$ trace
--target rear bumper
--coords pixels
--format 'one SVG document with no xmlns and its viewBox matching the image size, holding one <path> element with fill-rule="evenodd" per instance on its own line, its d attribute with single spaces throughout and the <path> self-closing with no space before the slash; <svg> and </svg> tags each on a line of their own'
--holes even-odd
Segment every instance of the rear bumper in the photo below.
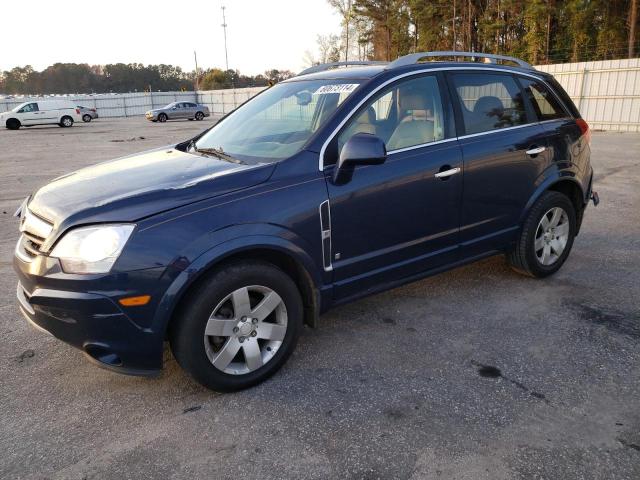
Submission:
<svg viewBox="0 0 640 480">
<path fill-rule="evenodd" d="M 86 280 L 86 286 L 82 291 L 62 289 L 72 284 L 77 286 L 80 282 L 57 281 L 49 277 L 36 275 L 29 270 L 38 267 L 14 257 L 14 268 L 18 275 L 17 298 L 20 311 L 30 324 L 38 330 L 46 332 L 63 341 L 83 351 L 90 360 L 102 367 L 122 373 L 137 375 L 156 375 L 162 367 L 163 335 L 140 323 L 145 314 L 133 309 L 142 307 L 131 307 L 126 309 L 117 303 L 114 293 L 122 295 L 123 291 L 117 292 L 111 288 L 114 279 Z M 117 279 L 122 283 L 130 283 L 123 279 Z M 100 291 L 99 285 L 103 285 L 104 291 Z M 62 275 L 54 273 L 53 277 Z"/>
</svg>

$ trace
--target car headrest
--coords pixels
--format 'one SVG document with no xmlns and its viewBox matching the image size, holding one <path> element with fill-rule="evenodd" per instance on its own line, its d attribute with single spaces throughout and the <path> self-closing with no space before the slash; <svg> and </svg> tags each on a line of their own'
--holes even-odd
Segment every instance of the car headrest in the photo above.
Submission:
<svg viewBox="0 0 640 480">
<path fill-rule="evenodd" d="M 375 110 L 373 106 L 369 106 L 366 111 L 365 111 L 356 118 L 355 122 L 361 124 L 374 124 L 376 120 L 376 114 Z"/>
<path fill-rule="evenodd" d="M 476 114 L 480 114 L 488 116 L 492 116 L 494 114 L 502 115 L 504 108 L 502 101 L 498 97 L 492 96 L 484 96 L 479 98 L 476 102 L 474 106 L 473 112 Z"/>
<path fill-rule="evenodd" d="M 429 110 L 431 107 L 429 99 L 425 95 L 420 92 L 416 90 L 400 90 L 399 94 L 399 102 L 401 110 L 405 111 L 410 110 Z"/>
</svg>

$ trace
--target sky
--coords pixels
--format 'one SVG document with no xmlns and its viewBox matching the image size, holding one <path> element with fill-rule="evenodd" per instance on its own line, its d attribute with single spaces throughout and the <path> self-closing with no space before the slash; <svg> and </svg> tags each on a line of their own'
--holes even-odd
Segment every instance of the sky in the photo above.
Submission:
<svg viewBox="0 0 640 480">
<path fill-rule="evenodd" d="M 23 0 L 2 2 L 2 36 L 5 40 L 0 45 L 0 71 L 29 64 L 39 71 L 56 62 L 69 62 L 95 64 L 117 63 L 172 64 L 189 71 L 195 69 L 193 50 L 197 51 L 198 64 L 201 69 L 226 67 L 221 5 L 226 5 L 227 37 L 229 68 L 253 75 L 272 68 L 297 72 L 305 66 L 304 57 L 307 49 L 315 53 L 317 34 L 338 33 L 340 20 L 325 0 L 116 0 L 97 1 L 93 0 Z M 9 37 L 19 40 L 8 42 Z"/>
</svg>

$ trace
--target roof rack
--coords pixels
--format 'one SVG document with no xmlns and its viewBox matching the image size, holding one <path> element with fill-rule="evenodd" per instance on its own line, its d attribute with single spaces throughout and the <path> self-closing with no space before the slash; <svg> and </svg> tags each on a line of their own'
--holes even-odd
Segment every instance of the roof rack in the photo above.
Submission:
<svg viewBox="0 0 640 480">
<path fill-rule="evenodd" d="M 304 70 L 297 75 L 304 75 L 328 70 L 344 66 L 353 66 L 376 65 L 387 65 L 389 62 L 379 61 L 346 61 L 342 62 L 334 62 L 315 65 Z"/>
<path fill-rule="evenodd" d="M 464 58 L 479 58 L 488 60 L 488 63 L 496 64 L 500 61 L 514 63 L 518 66 L 527 69 L 534 69 L 530 64 L 517 58 L 508 56 L 475 52 L 445 51 L 434 51 L 432 52 L 419 52 L 403 56 L 388 64 L 387 69 L 397 68 L 403 66 L 416 64 L 423 58 L 445 57 Z"/>
</svg>

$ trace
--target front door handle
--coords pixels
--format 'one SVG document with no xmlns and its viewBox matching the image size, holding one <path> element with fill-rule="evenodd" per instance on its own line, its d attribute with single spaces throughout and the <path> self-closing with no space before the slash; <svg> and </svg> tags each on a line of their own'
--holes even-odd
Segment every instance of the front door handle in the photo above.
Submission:
<svg viewBox="0 0 640 480">
<path fill-rule="evenodd" d="M 526 152 L 527 155 L 531 155 L 532 156 L 537 155 L 545 151 L 547 147 L 543 146 L 539 146 L 541 147 L 535 147 L 528 150 Z"/>
<path fill-rule="evenodd" d="M 456 168 L 451 168 L 447 170 L 441 171 L 435 174 L 435 177 L 441 179 L 447 179 L 447 178 L 460 172 L 462 170 L 458 167 L 454 167 Z"/>
</svg>

